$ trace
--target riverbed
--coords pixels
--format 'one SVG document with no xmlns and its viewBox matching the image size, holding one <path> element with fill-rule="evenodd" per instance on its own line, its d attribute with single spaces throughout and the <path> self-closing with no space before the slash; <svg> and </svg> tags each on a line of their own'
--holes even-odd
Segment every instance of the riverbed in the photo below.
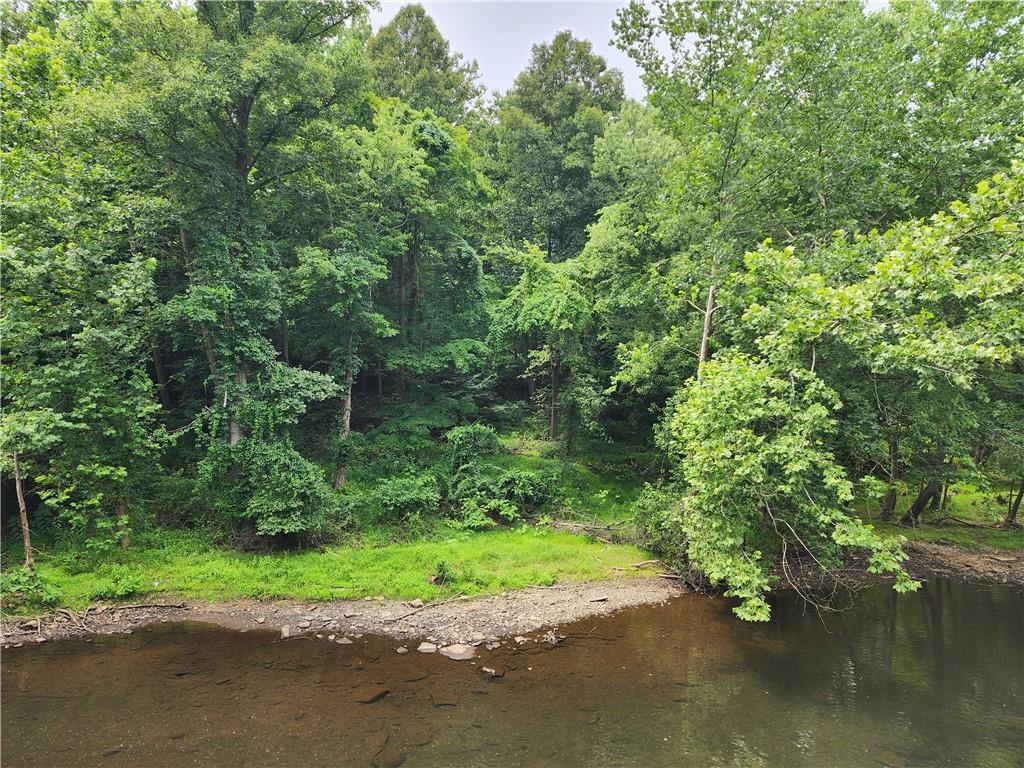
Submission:
<svg viewBox="0 0 1024 768">
<path fill-rule="evenodd" d="M 736 620 L 728 600 L 686 594 L 665 604 L 635 607 L 505 643 L 466 662 L 418 652 L 396 653 L 400 641 L 366 635 L 344 645 L 307 635 L 282 641 L 277 632 L 232 630 L 199 623 L 160 624 L 126 635 L 94 636 L 5 650 L 2 658 L 4 766 L 320 766 L 894 766 L 1020 766 L 1024 761 L 1024 592 L 1012 587 L 941 580 L 930 581 L 916 594 L 898 596 L 882 585 L 861 591 L 847 611 L 819 616 L 791 593 L 774 596 L 772 622 L 756 626 Z"/>
</svg>

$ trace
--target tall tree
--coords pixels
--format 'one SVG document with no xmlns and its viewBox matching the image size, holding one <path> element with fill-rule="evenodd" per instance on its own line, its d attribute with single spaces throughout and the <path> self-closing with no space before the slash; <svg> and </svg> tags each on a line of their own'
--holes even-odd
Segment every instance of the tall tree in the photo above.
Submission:
<svg viewBox="0 0 1024 768">
<path fill-rule="evenodd" d="M 592 177 L 594 141 L 603 133 L 610 117 L 619 111 L 623 98 L 622 76 L 617 70 L 608 68 L 604 59 L 593 52 L 590 42 L 575 39 L 568 31 L 559 33 L 552 42 L 534 45 L 531 61 L 510 90 L 499 99 L 497 121 L 493 131 L 493 160 L 491 174 L 499 191 L 495 214 L 505 225 L 506 237 L 516 245 L 524 239 L 538 244 L 551 258 L 562 260 L 577 255 L 585 242 L 585 230 L 607 198 Z"/>
<path fill-rule="evenodd" d="M 451 51 L 449 43 L 440 33 L 432 19 L 420 4 L 403 5 L 391 21 L 380 28 L 370 40 L 367 49 L 376 92 L 380 95 L 398 98 L 418 110 L 430 110 L 454 124 L 463 121 L 472 104 L 483 94 L 476 61 L 464 62 L 461 54 Z"/>
</svg>

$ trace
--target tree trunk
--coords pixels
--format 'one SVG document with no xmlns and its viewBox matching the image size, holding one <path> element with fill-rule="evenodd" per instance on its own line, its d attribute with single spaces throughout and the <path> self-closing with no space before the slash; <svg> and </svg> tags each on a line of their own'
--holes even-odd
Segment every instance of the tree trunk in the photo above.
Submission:
<svg viewBox="0 0 1024 768">
<path fill-rule="evenodd" d="M 352 408 L 352 401 L 354 369 L 352 354 L 352 334 L 350 330 L 347 345 L 347 360 L 345 378 L 345 397 L 343 410 L 342 429 L 340 437 L 343 446 L 349 436 Z M 340 490 L 346 482 L 346 465 L 344 458 L 339 462 L 335 478 L 335 489 Z"/>
<path fill-rule="evenodd" d="M 154 344 L 153 353 L 154 368 L 156 376 L 158 393 L 161 404 L 165 410 L 170 410 L 175 406 L 170 395 L 168 378 L 160 350 L 158 345 Z"/>
<path fill-rule="evenodd" d="M 921 490 L 918 496 L 910 508 L 901 520 L 901 525 L 916 525 L 929 502 L 941 492 L 942 488 L 942 484 L 936 480 L 929 480 Z"/>
<path fill-rule="evenodd" d="M 703 323 L 698 365 L 697 379 L 700 381 L 701 377 L 700 365 L 709 360 L 709 341 L 712 330 L 713 316 L 716 309 L 716 297 L 717 287 L 713 282 L 708 290 Z"/>
<path fill-rule="evenodd" d="M 27 509 L 24 494 L 19 454 L 16 450 L 13 454 L 13 466 L 17 498 L 19 507 L 19 515 L 23 541 L 24 555 L 25 568 L 31 570 L 33 566 L 33 559 Z"/>
<path fill-rule="evenodd" d="M 217 364 L 213 346 L 212 335 L 205 323 L 200 323 L 199 328 L 215 392 L 219 390 L 220 384 Z M 184 226 L 179 226 L 179 233 L 185 264 L 186 271 L 190 285 L 192 284 L 192 271 L 191 256 L 186 232 Z"/>
<path fill-rule="evenodd" d="M 282 314 L 282 344 L 283 360 L 286 365 L 290 365 L 290 341 L 289 322 L 286 314 Z"/>
<path fill-rule="evenodd" d="M 405 344 L 407 336 L 406 276 L 405 255 L 400 253 L 398 274 L 399 280 L 399 339 L 401 344 Z M 397 390 L 400 397 L 404 396 L 405 390 L 405 372 L 403 366 L 398 366 L 397 373 L 398 378 L 397 385 Z"/>
<path fill-rule="evenodd" d="M 237 418 L 237 412 L 233 406 L 230 418 L 229 427 L 229 442 L 231 446 L 236 445 L 240 440 L 242 436 L 240 423 Z M 236 372 L 236 382 L 243 388 L 247 383 L 247 375 L 244 369 L 240 365 Z"/>
<path fill-rule="evenodd" d="M 898 439 L 894 438 L 889 440 L 890 476 L 890 485 L 882 504 L 881 515 L 882 519 L 887 521 L 891 519 L 894 513 L 895 509 L 897 494 L 897 489 L 896 485 L 899 478 L 899 460 Z"/>
<path fill-rule="evenodd" d="M 122 529 L 122 533 L 119 540 L 120 545 L 123 550 L 127 550 L 130 546 L 130 539 L 126 532 L 123 530 L 126 524 L 127 515 L 125 502 L 119 498 L 115 503 L 115 511 L 119 525 Z"/>
<path fill-rule="evenodd" d="M 1019 509 L 1024 498 L 1024 476 L 1021 479 L 1021 485 L 1015 499 L 1010 507 L 1004 520 L 1004 526 L 1015 526 Z"/>
<path fill-rule="evenodd" d="M 549 438 L 552 440 L 558 440 L 558 405 L 560 364 L 556 355 L 552 353 L 551 364 L 551 385 L 550 402 L 549 425 Z"/>
<path fill-rule="evenodd" d="M 218 368 L 214 352 L 211 333 L 204 323 L 200 328 L 208 364 L 215 393 L 220 389 L 220 381 L 218 372 Z"/>
</svg>

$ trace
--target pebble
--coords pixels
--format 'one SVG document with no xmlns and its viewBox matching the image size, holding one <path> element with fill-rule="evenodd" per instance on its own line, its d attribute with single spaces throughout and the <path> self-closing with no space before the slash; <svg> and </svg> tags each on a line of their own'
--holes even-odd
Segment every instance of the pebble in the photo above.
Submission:
<svg viewBox="0 0 1024 768">
<path fill-rule="evenodd" d="M 396 648 L 396 653 L 403 655 L 409 653 L 408 649 L 404 646 L 399 646 L 401 647 Z"/>
<path fill-rule="evenodd" d="M 302 620 L 297 625 L 299 629 L 305 629 L 311 626 L 311 620 Z"/>
<path fill-rule="evenodd" d="M 266 620 L 265 617 L 258 617 L 256 618 L 255 619 L 255 623 L 259 624 L 263 624 Z"/>
<path fill-rule="evenodd" d="M 336 639 L 336 635 L 334 634 L 330 634 L 332 635 L 328 635 L 327 639 L 330 641 L 334 641 Z"/>
<path fill-rule="evenodd" d="M 422 653 L 433 653 L 437 651 L 437 645 L 427 642 L 422 642 L 417 648 L 416 650 Z"/>
<path fill-rule="evenodd" d="M 338 644 L 344 644 L 342 645 L 352 644 L 353 642 L 352 640 L 346 637 L 342 637 L 334 641 Z"/>
<path fill-rule="evenodd" d="M 287 625 L 283 625 L 280 630 L 280 635 L 281 639 L 286 639 L 290 637 L 290 627 Z"/>
</svg>

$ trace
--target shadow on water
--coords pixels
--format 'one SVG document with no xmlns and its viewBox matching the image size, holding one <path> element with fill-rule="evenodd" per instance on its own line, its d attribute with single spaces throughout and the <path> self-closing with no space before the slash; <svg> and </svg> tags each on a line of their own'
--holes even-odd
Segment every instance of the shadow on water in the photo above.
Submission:
<svg viewBox="0 0 1024 768">
<path fill-rule="evenodd" d="M 308 765 L 354 766 L 395 764 L 402 757 L 406 766 L 1021 766 L 1024 759 L 1024 594 L 1008 588 L 935 580 L 917 594 L 897 597 L 885 587 L 861 592 L 851 610 L 821 619 L 789 594 L 776 599 L 771 624 L 754 626 L 735 620 L 724 600 L 690 597 L 574 624 L 560 630 L 569 638 L 556 648 L 540 643 L 480 652 L 475 664 L 415 653 L 397 655 L 392 641 L 366 637 L 346 646 L 304 637 L 280 643 L 268 632 L 239 633 L 199 624 L 156 625 L 129 636 L 98 637 L 6 651 L 2 662 L 4 766 L 158 766 Z M 385 696 L 365 705 L 354 699 L 371 697 L 373 687 L 388 689 Z M 501 677 L 488 680 L 481 667 L 494 668 Z"/>
</svg>

